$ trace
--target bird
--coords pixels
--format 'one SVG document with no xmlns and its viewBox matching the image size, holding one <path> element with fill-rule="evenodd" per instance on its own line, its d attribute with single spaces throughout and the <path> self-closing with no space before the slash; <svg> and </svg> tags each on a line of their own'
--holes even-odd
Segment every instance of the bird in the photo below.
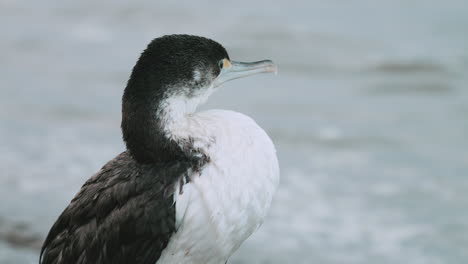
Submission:
<svg viewBox="0 0 468 264">
<path fill-rule="evenodd" d="M 123 93 L 121 129 L 126 149 L 107 163 L 96 173 L 87 180 L 52 226 L 43 244 L 39 258 L 39 264 L 112 264 L 184 264 L 224 264 L 248 237 L 260 227 L 268 211 L 279 183 L 280 171 L 275 147 L 269 136 L 252 118 L 234 111 L 213 109 L 197 112 L 197 107 L 205 102 L 209 96 L 227 81 L 255 74 L 277 72 L 277 66 L 270 60 L 251 62 L 240 62 L 231 60 L 225 48 L 217 42 L 205 37 L 183 34 L 161 36 L 152 40 L 141 54 L 131 73 Z"/>
</svg>

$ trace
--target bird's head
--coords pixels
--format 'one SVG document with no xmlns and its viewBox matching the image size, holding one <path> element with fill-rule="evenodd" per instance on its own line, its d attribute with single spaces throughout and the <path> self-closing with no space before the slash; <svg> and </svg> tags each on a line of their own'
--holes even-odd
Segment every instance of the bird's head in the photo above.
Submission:
<svg viewBox="0 0 468 264">
<path fill-rule="evenodd" d="M 276 66 L 269 60 L 247 63 L 230 60 L 228 53 L 222 45 L 212 40 L 203 37 L 187 35 L 167 35 L 153 40 L 142 54 L 134 68 L 125 92 L 139 99 L 154 100 L 160 103 L 166 99 L 177 98 L 187 103 L 187 111 L 194 111 L 196 106 L 205 100 L 218 86 L 227 81 L 259 73 L 276 72 Z"/>
</svg>

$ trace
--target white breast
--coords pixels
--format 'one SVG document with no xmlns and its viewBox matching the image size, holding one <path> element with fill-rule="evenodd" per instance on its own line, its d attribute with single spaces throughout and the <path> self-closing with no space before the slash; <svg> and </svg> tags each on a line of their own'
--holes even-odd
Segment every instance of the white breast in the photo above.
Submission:
<svg viewBox="0 0 468 264">
<path fill-rule="evenodd" d="M 194 114 L 172 129 L 173 135 L 180 137 L 185 137 L 189 135 L 194 138 L 196 146 L 204 149 L 210 158 L 210 162 L 204 167 L 200 174 L 192 174 L 192 181 L 183 186 L 183 191 L 180 195 L 177 187 L 175 198 L 176 202 L 176 222 L 178 229 L 163 252 L 157 264 L 179 263 L 210 264 L 224 264 L 231 255 L 261 224 L 266 214 L 279 181 L 279 169 L 275 149 L 269 137 L 252 119 L 242 114 L 230 111 L 218 110 L 211 110 Z"/>
</svg>

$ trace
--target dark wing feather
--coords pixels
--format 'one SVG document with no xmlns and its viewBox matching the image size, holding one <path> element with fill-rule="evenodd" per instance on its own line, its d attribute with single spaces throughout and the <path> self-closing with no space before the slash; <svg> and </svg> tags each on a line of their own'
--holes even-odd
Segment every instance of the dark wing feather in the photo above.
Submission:
<svg viewBox="0 0 468 264">
<path fill-rule="evenodd" d="M 154 264 L 159 258 L 175 230 L 175 207 L 172 188 L 177 180 L 186 173 L 190 165 L 185 162 L 153 164 L 141 164 L 134 161 L 128 153 L 124 152 L 108 163 L 95 175 L 86 182 L 52 227 L 44 243 L 41 251 L 40 264 L 54 264 L 71 263 L 84 264 L 93 263 L 108 264 L 132 263 L 139 264 Z"/>
</svg>

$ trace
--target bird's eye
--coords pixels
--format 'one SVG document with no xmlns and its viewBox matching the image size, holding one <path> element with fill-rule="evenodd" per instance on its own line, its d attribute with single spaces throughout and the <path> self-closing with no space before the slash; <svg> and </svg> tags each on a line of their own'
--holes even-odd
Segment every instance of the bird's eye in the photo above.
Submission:
<svg viewBox="0 0 468 264">
<path fill-rule="evenodd" d="M 218 63 L 219 68 L 222 69 L 224 64 L 224 60 L 220 60 Z"/>
</svg>

